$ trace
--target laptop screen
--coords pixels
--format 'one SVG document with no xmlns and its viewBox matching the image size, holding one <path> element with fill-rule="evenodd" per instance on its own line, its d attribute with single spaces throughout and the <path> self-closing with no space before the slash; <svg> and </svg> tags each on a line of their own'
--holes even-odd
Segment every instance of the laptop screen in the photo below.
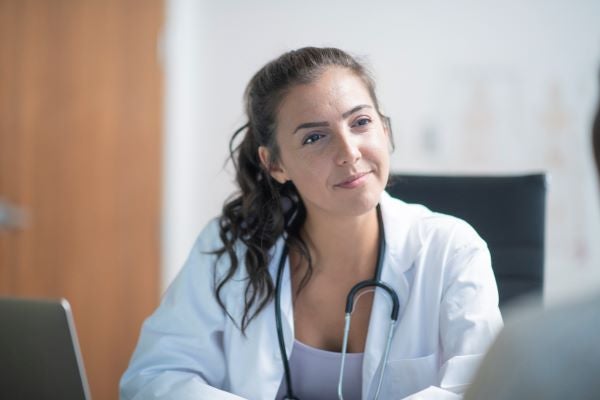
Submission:
<svg viewBox="0 0 600 400">
<path fill-rule="evenodd" d="M 74 399 L 90 400 L 90 396 L 70 306 L 66 300 L 29 300 L 13 298 L 0 298 L 0 399 Z"/>
</svg>

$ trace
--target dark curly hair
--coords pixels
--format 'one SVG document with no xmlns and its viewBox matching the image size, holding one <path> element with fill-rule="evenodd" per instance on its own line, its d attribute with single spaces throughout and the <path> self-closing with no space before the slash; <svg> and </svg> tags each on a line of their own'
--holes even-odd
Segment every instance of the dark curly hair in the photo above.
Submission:
<svg viewBox="0 0 600 400">
<path fill-rule="evenodd" d="M 270 251 L 282 234 L 288 246 L 296 251 L 307 261 L 308 269 L 299 286 L 299 290 L 306 285 L 312 273 L 312 261 L 306 244 L 300 236 L 299 231 L 306 219 L 306 209 L 292 181 L 282 184 L 273 179 L 266 168 L 261 163 L 258 153 L 259 146 L 265 146 L 269 151 L 271 164 L 279 160 L 279 151 L 276 140 L 277 110 L 284 97 L 294 86 L 314 82 L 326 68 L 333 66 L 347 68 L 363 81 L 380 116 L 389 129 L 389 119 L 380 113 L 375 91 L 375 84 L 366 68 L 354 58 L 345 52 L 335 48 L 304 47 L 284 54 L 262 67 L 251 79 L 245 91 L 244 98 L 247 123 L 235 132 L 230 141 L 230 158 L 233 162 L 239 191 L 224 203 L 219 223 L 222 248 L 216 251 L 218 258 L 226 255 L 230 261 L 228 271 L 223 275 L 215 274 L 215 294 L 218 302 L 233 321 L 220 296 L 223 288 L 236 272 L 241 262 L 236 253 L 236 244 L 243 243 L 245 253 L 243 262 L 248 278 L 244 294 L 245 306 L 240 328 L 244 332 L 251 320 L 274 298 L 274 284 L 268 269 L 270 261 Z M 241 143 L 236 144 L 239 135 L 242 135 Z"/>
</svg>

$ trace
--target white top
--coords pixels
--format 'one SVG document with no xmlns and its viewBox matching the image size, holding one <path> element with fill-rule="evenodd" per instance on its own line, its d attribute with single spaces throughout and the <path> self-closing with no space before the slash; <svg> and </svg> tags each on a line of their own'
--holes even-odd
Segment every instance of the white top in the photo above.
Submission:
<svg viewBox="0 0 600 400">
<path fill-rule="evenodd" d="M 496 285 L 486 244 L 466 222 L 456 218 L 432 212 L 423 206 L 407 204 L 383 192 L 380 202 L 387 245 L 381 278 L 397 292 L 400 304 L 400 314 L 392 338 L 391 349 L 380 398 L 395 400 L 414 395 L 420 399 L 441 399 L 460 398 L 488 347 L 502 326 Z M 224 312 L 215 299 L 214 290 L 216 256 L 209 252 L 221 247 L 217 220 L 212 220 L 199 236 L 186 263 L 164 296 L 158 309 L 144 323 L 136 350 L 120 384 L 121 399 L 231 400 L 243 398 L 252 400 L 275 399 L 284 374 L 278 343 L 273 301 L 251 322 L 244 337 L 238 328 L 243 312 L 243 295 L 247 281 L 247 273 L 243 264 L 244 247 L 240 244 L 236 250 L 242 262 L 233 278 L 223 289 L 222 298 L 235 323 Z M 369 323 L 362 368 L 362 399 L 372 399 L 377 386 L 387 334 L 390 312 L 389 297 L 376 288 Z M 290 275 L 287 268 L 282 278 L 281 295 L 282 325 L 285 344 L 289 357 L 294 343 L 294 321 Z M 269 270 L 274 280 L 283 246 L 283 238 L 273 248 Z M 229 269 L 229 262 L 226 256 L 217 261 L 216 272 L 220 277 Z"/>
<path fill-rule="evenodd" d="M 337 399 L 337 391 L 342 353 L 327 351 L 309 346 L 295 339 L 289 363 L 294 395 L 300 399 L 324 400 L 329 399 Z M 344 400 L 361 400 L 361 381 L 363 353 L 347 353 L 344 368 L 343 393 Z M 284 377 L 275 400 L 282 400 L 287 393 L 287 385 Z"/>
</svg>

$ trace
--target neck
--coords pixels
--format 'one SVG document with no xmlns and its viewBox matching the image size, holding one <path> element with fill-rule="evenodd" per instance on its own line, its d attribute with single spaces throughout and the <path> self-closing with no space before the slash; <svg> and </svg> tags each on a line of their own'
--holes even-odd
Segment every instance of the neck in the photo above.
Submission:
<svg viewBox="0 0 600 400">
<path fill-rule="evenodd" d="M 302 230 L 302 234 L 308 245 L 315 264 L 315 272 L 340 268 L 348 272 L 349 269 L 359 273 L 366 268 L 370 270 L 373 264 L 371 260 L 377 255 L 379 238 L 380 234 L 377 217 L 377 211 L 375 208 L 361 216 L 346 217 L 328 216 L 328 217 L 308 215 Z"/>
</svg>

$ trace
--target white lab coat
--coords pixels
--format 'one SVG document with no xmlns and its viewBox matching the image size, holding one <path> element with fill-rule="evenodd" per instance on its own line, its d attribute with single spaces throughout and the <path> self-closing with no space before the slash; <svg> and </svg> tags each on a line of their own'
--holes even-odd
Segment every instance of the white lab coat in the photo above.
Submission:
<svg viewBox="0 0 600 400">
<path fill-rule="evenodd" d="M 502 325 L 496 285 L 486 244 L 467 223 L 456 218 L 431 212 L 423 206 L 407 204 L 384 193 L 380 201 L 387 245 L 381 279 L 397 292 L 400 302 L 400 317 L 396 326 L 380 399 L 399 399 L 412 395 L 412 399 L 460 398 L 456 393 L 464 392 L 480 360 Z M 121 379 L 121 399 L 231 400 L 235 399 L 274 400 L 284 374 L 275 325 L 273 301 L 249 324 L 245 337 L 216 303 L 213 285 L 215 256 L 207 253 L 220 247 L 217 220 L 213 220 L 201 233 L 185 265 L 166 293 L 158 309 L 143 324 L 140 339 L 129 366 Z M 362 399 L 372 399 L 378 381 L 391 311 L 389 298 L 377 288 L 371 313 L 363 363 Z M 242 265 L 233 280 L 226 285 L 222 296 L 228 311 L 238 322 L 243 312 L 243 294 L 246 272 Z M 281 304 L 284 336 L 289 357 L 294 341 L 294 323 L 289 268 L 283 275 Z M 281 238 L 272 250 L 273 257 L 269 267 L 274 280 L 283 244 Z M 227 270 L 228 256 L 219 260 L 217 273 L 222 274 Z M 238 255 L 244 254 L 241 245 Z"/>
</svg>

